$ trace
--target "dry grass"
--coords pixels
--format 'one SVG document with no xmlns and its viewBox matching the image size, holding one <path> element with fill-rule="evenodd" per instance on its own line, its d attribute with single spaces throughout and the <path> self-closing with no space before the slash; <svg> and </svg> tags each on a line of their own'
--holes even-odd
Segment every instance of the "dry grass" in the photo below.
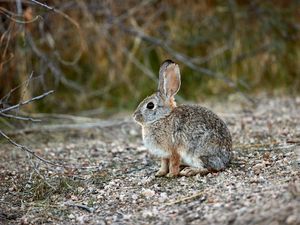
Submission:
<svg viewBox="0 0 300 225">
<path fill-rule="evenodd" d="M 171 58 L 178 62 L 182 69 L 183 86 L 180 95 L 183 99 L 201 100 L 207 96 L 222 96 L 234 92 L 255 92 L 259 91 L 297 93 L 300 84 L 299 67 L 300 56 L 299 39 L 299 1 L 212 1 L 191 1 L 187 4 L 180 1 L 122 1 L 122 3 L 110 0 L 106 1 L 60 1 L 56 0 L 42 1 L 58 10 L 53 11 L 29 1 L 22 0 L 22 9 L 17 9 L 16 1 L 0 1 L 0 17 L 2 21 L 0 28 L 0 96 L 2 96 L 19 83 L 25 81 L 30 73 L 34 70 L 35 81 L 26 88 L 21 88 L 18 94 L 9 99 L 8 103 L 29 97 L 44 88 L 55 88 L 57 93 L 46 102 L 38 103 L 38 110 L 52 112 L 71 112 L 99 108 L 104 110 L 89 113 L 100 114 L 108 110 L 133 109 L 141 99 L 152 92 L 156 87 L 156 76 L 159 65 L 165 58 Z M 26 25 L 16 21 L 27 21 Z"/>
</svg>

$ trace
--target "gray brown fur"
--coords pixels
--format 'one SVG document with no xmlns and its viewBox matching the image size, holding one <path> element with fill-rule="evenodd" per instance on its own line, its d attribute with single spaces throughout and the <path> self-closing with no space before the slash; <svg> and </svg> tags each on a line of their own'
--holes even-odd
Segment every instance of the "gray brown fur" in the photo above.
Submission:
<svg viewBox="0 0 300 225">
<path fill-rule="evenodd" d="M 193 170 L 186 172 L 182 171 L 182 175 L 192 175 L 206 171 L 219 171 L 225 169 L 228 165 L 231 159 L 232 155 L 231 151 L 232 147 L 232 141 L 230 133 L 226 125 L 217 115 L 207 108 L 195 105 L 182 105 L 177 107 L 174 98 L 180 86 L 180 75 L 178 65 L 170 61 L 165 61 L 162 65 L 160 71 L 160 81 L 158 91 L 141 102 L 134 114 L 134 118 L 142 127 L 144 144 L 154 154 L 162 158 L 162 165 L 158 175 L 176 176 L 180 174 L 179 165 L 184 164 L 190 166 Z M 156 107 L 148 110 L 147 105 L 151 101 Z"/>
</svg>

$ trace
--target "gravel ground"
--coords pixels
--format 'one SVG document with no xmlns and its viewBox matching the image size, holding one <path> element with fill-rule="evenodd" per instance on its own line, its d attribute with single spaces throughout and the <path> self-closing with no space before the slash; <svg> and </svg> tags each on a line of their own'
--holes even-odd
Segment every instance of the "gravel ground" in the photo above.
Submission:
<svg viewBox="0 0 300 225">
<path fill-rule="evenodd" d="M 226 121 L 233 135 L 234 147 L 234 159 L 228 170 L 203 176 L 168 178 L 153 177 L 158 167 L 158 160 L 149 155 L 141 140 L 140 128 L 128 118 L 110 121 L 82 118 L 60 117 L 49 119 L 43 124 L 37 125 L 15 132 L 6 132 L 15 140 L 29 147 L 44 158 L 61 163 L 65 163 L 74 167 L 63 169 L 57 166 L 46 165 L 2 141 L 0 152 L 0 224 L 40 224 L 44 223 L 67 224 L 274 224 L 300 224 L 300 98 L 271 98 L 262 97 L 256 106 L 232 99 L 228 102 L 220 103 L 205 103 Z"/>
</svg>

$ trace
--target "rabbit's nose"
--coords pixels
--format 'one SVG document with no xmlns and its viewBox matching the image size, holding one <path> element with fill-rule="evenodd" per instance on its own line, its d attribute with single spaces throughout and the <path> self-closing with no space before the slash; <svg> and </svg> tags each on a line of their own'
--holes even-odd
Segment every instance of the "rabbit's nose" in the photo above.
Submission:
<svg viewBox="0 0 300 225">
<path fill-rule="evenodd" d="M 133 118 L 136 120 L 138 116 L 138 113 L 136 112 L 133 113 Z"/>
<path fill-rule="evenodd" d="M 137 112 L 138 111 L 134 111 L 132 115 L 134 118 L 136 116 Z"/>
<path fill-rule="evenodd" d="M 140 121 L 142 116 L 141 113 L 140 113 L 136 111 L 136 112 L 133 113 L 133 117 L 135 121 Z"/>
<path fill-rule="evenodd" d="M 136 110 L 132 115 L 133 118 L 136 119 L 137 114 Z"/>
</svg>

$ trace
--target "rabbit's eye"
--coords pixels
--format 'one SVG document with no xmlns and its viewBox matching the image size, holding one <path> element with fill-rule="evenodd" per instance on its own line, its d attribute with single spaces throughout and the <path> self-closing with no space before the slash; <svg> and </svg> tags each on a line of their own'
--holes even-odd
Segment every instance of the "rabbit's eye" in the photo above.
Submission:
<svg viewBox="0 0 300 225">
<path fill-rule="evenodd" d="M 154 107 L 154 103 L 153 102 L 149 102 L 146 107 L 148 108 L 146 109 L 153 109 Z"/>
</svg>

